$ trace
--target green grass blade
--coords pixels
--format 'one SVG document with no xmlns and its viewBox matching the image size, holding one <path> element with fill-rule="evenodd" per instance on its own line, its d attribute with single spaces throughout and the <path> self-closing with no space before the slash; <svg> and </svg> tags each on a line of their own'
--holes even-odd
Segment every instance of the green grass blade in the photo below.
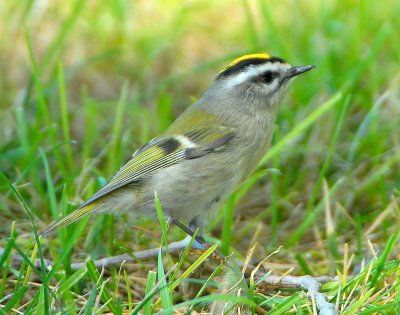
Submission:
<svg viewBox="0 0 400 315">
<path fill-rule="evenodd" d="M 65 293 L 67 292 L 86 275 L 87 271 L 87 267 L 86 266 L 78 270 L 70 276 L 64 281 L 63 281 L 57 289 L 57 294 L 60 294 L 61 296 Z"/>
<path fill-rule="evenodd" d="M 52 178 L 50 172 L 49 164 L 46 156 L 42 150 L 40 150 L 40 154 L 42 158 L 43 163 L 45 172 L 46 180 L 48 194 L 50 205 L 51 212 L 54 220 L 58 220 L 59 218 L 58 210 L 57 208 L 57 204 L 54 186 Z"/>
<path fill-rule="evenodd" d="M 98 294 L 98 290 L 95 284 L 92 288 L 91 288 L 89 297 L 87 301 L 82 309 L 85 309 L 84 315 L 92 315 L 94 312 L 93 308 L 95 303 L 97 294 Z"/>
<path fill-rule="evenodd" d="M 73 161 L 71 143 L 69 114 L 68 110 L 66 90 L 64 71 L 63 67 L 60 62 L 58 65 L 58 81 L 59 85 L 60 103 L 61 121 L 62 125 L 63 135 L 66 145 L 65 146 L 66 154 L 66 158 L 69 171 L 73 169 Z M 68 179 L 67 173 L 63 175 Z"/>
<path fill-rule="evenodd" d="M 216 243 L 206 250 L 197 258 L 195 262 L 190 265 L 182 274 L 177 280 L 177 281 L 172 284 L 172 289 L 176 288 L 181 282 L 185 279 L 207 259 L 216 249 L 218 245 Z"/>
<path fill-rule="evenodd" d="M 235 195 L 232 195 L 228 201 L 225 207 L 224 214 L 223 227 L 221 243 L 221 253 L 224 255 L 229 255 L 230 253 L 230 248 L 232 236 L 232 227 L 234 214 L 234 210 L 236 201 Z"/>
<path fill-rule="evenodd" d="M 29 207 L 18 191 L 13 184 L 11 184 L 5 176 L 1 173 L 4 178 L 5 182 L 8 182 L 9 187 L 14 193 L 16 197 L 26 212 L 29 218 L 33 231 L 38 248 L 40 263 L 41 261 L 41 266 L 42 286 L 41 286 L 43 294 L 43 301 L 44 313 L 47 315 L 49 314 L 49 304 L 48 283 L 46 277 L 46 271 L 42 249 L 39 235 Z"/>
<path fill-rule="evenodd" d="M 397 233 L 392 235 L 391 235 L 383 251 L 378 260 L 374 269 L 374 276 L 371 281 L 369 285 L 370 288 L 374 288 L 375 285 L 378 279 L 382 276 L 382 272 L 384 268 L 385 263 L 387 260 L 389 256 L 393 251 L 394 250 L 394 246 L 399 243 L 400 237 L 400 232 Z"/>
<path fill-rule="evenodd" d="M 30 287 L 31 286 L 23 286 L 14 294 L 13 294 L 11 299 L 7 302 L 1 310 L 3 313 L 4 314 L 10 314 L 12 309 L 15 308 L 16 304 L 20 301 Z"/>
<path fill-rule="evenodd" d="M 162 253 L 160 250 L 158 257 L 158 262 L 157 267 L 158 265 L 157 271 L 158 269 L 158 280 L 160 283 L 160 294 L 161 302 L 163 309 L 171 309 L 173 304 L 172 299 L 172 297 L 168 288 L 163 265 L 162 257 Z M 167 312 L 167 314 L 172 314 L 172 310 L 171 312 Z"/>
<path fill-rule="evenodd" d="M 147 279 L 146 287 L 145 292 L 144 300 L 147 299 L 145 298 L 151 294 L 151 293 L 155 288 L 157 276 L 157 273 L 153 272 L 154 271 L 149 271 Z M 143 310 L 143 315 L 151 315 L 152 313 L 152 304 L 150 300 L 150 298 L 145 305 L 144 303 Z"/>
<path fill-rule="evenodd" d="M 87 272 L 88 274 L 99 290 L 102 286 L 104 286 L 102 291 L 101 292 L 101 298 L 103 302 L 103 303 L 107 303 L 109 309 L 115 314 L 121 314 L 118 311 L 111 294 L 107 287 L 107 283 L 105 282 L 100 274 L 97 270 L 95 265 L 92 259 L 90 259 L 86 262 Z"/>
<path fill-rule="evenodd" d="M 118 161 L 122 162 L 121 157 L 119 145 L 122 137 L 123 123 L 123 119 L 126 111 L 127 103 L 128 84 L 129 83 L 125 82 L 122 87 L 119 100 L 116 109 L 111 138 L 109 165 L 108 164 L 109 170 L 109 174 L 113 174 L 115 171 L 115 165 Z"/>
<path fill-rule="evenodd" d="M 0 257 L 0 269 L 2 272 L 2 280 L 0 286 L 0 297 L 4 296 L 5 287 L 9 269 L 11 258 L 12 248 L 13 248 L 16 236 L 15 233 L 15 221 L 14 221 L 11 226 L 10 236 L 4 249 Z"/>
<path fill-rule="evenodd" d="M 268 312 L 268 314 L 276 315 L 285 314 L 296 305 L 296 304 L 300 302 L 302 298 L 301 297 L 299 293 L 295 293 L 294 295 L 288 298 L 282 303 L 273 307 L 272 311 Z"/>
</svg>

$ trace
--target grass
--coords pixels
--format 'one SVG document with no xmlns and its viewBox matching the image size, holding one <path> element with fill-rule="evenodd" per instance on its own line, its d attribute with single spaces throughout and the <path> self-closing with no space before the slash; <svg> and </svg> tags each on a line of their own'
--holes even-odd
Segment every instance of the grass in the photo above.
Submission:
<svg viewBox="0 0 400 315">
<path fill-rule="evenodd" d="M 314 314 L 316 306 L 300 291 L 251 287 L 248 299 L 214 292 L 215 284 L 226 271 L 215 268 L 201 277 L 203 294 L 184 300 L 182 280 L 196 281 L 198 266 L 209 259 L 210 252 L 185 259 L 171 255 L 97 271 L 92 259 L 150 248 L 183 237 L 182 231 L 148 219 L 134 219 L 128 214 L 117 216 L 108 214 L 87 218 L 61 231 L 54 238 L 42 239 L 37 234 L 51 222 L 64 216 L 103 185 L 136 148 L 161 132 L 195 99 L 199 97 L 219 70 L 234 57 L 249 52 L 266 52 L 285 58 L 295 65 L 316 64 L 317 68 L 295 81 L 279 111 L 273 145 L 251 177 L 238 190 L 211 224 L 208 239 L 221 244 L 223 252 L 244 260 L 256 241 L 250 262 L 256 264 L 274 252 L 263 264 L 264 269 L 279 274 L 338 275 L 341 280 L 323 285 L 323 291 L 342 314 L 396 314 L 400 312 L 399 266 L 400 208 L 400 120 L 399 23 L 400 5 L 393 0 L 382 3 L 369 1 L 236 1 L 229 3 L 214 1 L 170 2 L 92 1 L 77 0 L 67 5 L 58 1 L 3 1 L 0 5 L 0 55 L 0 127 L 0 219 L 0 249 L 0 311 L 6 314 L 84 314 L 98 313 L 131 314 L 170 314 L 194 310 L 207 310 L 214 299 L 247 305 L 249 310 L 261 314 L 265 310 L 273 314 Z M 55 261 L 54 269 L 48 271 L 31 263 L 35 258 Z M 71 270 L 71 262 L 87 261 L 80 270 Z M 23 256 L 21 263 L 17 265 L 10 255 Z"/>
</svg>

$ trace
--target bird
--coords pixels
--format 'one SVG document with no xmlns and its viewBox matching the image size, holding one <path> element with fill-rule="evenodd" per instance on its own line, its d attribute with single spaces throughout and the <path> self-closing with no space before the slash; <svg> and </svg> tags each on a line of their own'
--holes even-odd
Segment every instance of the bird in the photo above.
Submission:
<svg viewBox="0 0 400 315">
<path fill-rule="evenodd" d="M 162 134 L 139 147 L 107 183 L 74 211 L 45 229 L 40 235 L 45 236 L 51 234 L 90 213 L 131 211 L 135 214 L 156 218 L 155 193 L 157 193 L 164 215 L 172 219 L 174 223 L 187 222 L 181 226 L 190 232 L 198 229 L 199 236 L 203 235 L 205 229 L 210 219 L 221 211 L 222 204 L 246 179 L 255 168 L 270 146 L 274 130 L 277 111 L 288 87 L 295 77 L 314 68 L 315 65 L 293 66 L 283 59 L 265 53 L 245 54 L 234 60 L 221 69 L 203 95 L 183 112 Z"/>
</svg>

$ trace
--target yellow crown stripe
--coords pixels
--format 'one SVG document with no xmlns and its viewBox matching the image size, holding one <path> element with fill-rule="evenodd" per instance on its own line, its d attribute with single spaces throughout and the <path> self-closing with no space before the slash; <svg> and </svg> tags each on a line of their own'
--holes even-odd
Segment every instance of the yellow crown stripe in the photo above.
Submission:
<svg viewBox="0 0 400 315">
<path fill-rule="evenodd" d="M 259 53 L 257 54 L 248 54 L 240 57 L 236 59 L 229 64 L 224 67 L 220 72 L 223 72 L 228 69 L 236 65 L 241 62 L 246 60 L 263 59 L 270 59 L 271 57 L 269 54 L 265 53 Z"/>
</svg>

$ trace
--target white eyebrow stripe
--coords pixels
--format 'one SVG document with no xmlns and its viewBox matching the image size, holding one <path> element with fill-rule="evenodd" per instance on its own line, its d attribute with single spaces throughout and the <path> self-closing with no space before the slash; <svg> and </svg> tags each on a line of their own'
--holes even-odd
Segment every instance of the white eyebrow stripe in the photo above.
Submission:
<svg viewBox="0 0 400 315">
<path fill-rule="evenodd" d="M 265 63 L 267 64 L 255 65 L 249 66 L 246 68 L 241 72 L 235 75 L 230 76 L 227 78 L 225 78 L 227 84 L 233 86 L 241 84 L 244 82 L 248 81 L 248 80 L 257 76 L 267 71 L 275 71 L 284 69 L 288 69 L 291 67 L 287 64 L 277 63 Z"/>
</svg>

